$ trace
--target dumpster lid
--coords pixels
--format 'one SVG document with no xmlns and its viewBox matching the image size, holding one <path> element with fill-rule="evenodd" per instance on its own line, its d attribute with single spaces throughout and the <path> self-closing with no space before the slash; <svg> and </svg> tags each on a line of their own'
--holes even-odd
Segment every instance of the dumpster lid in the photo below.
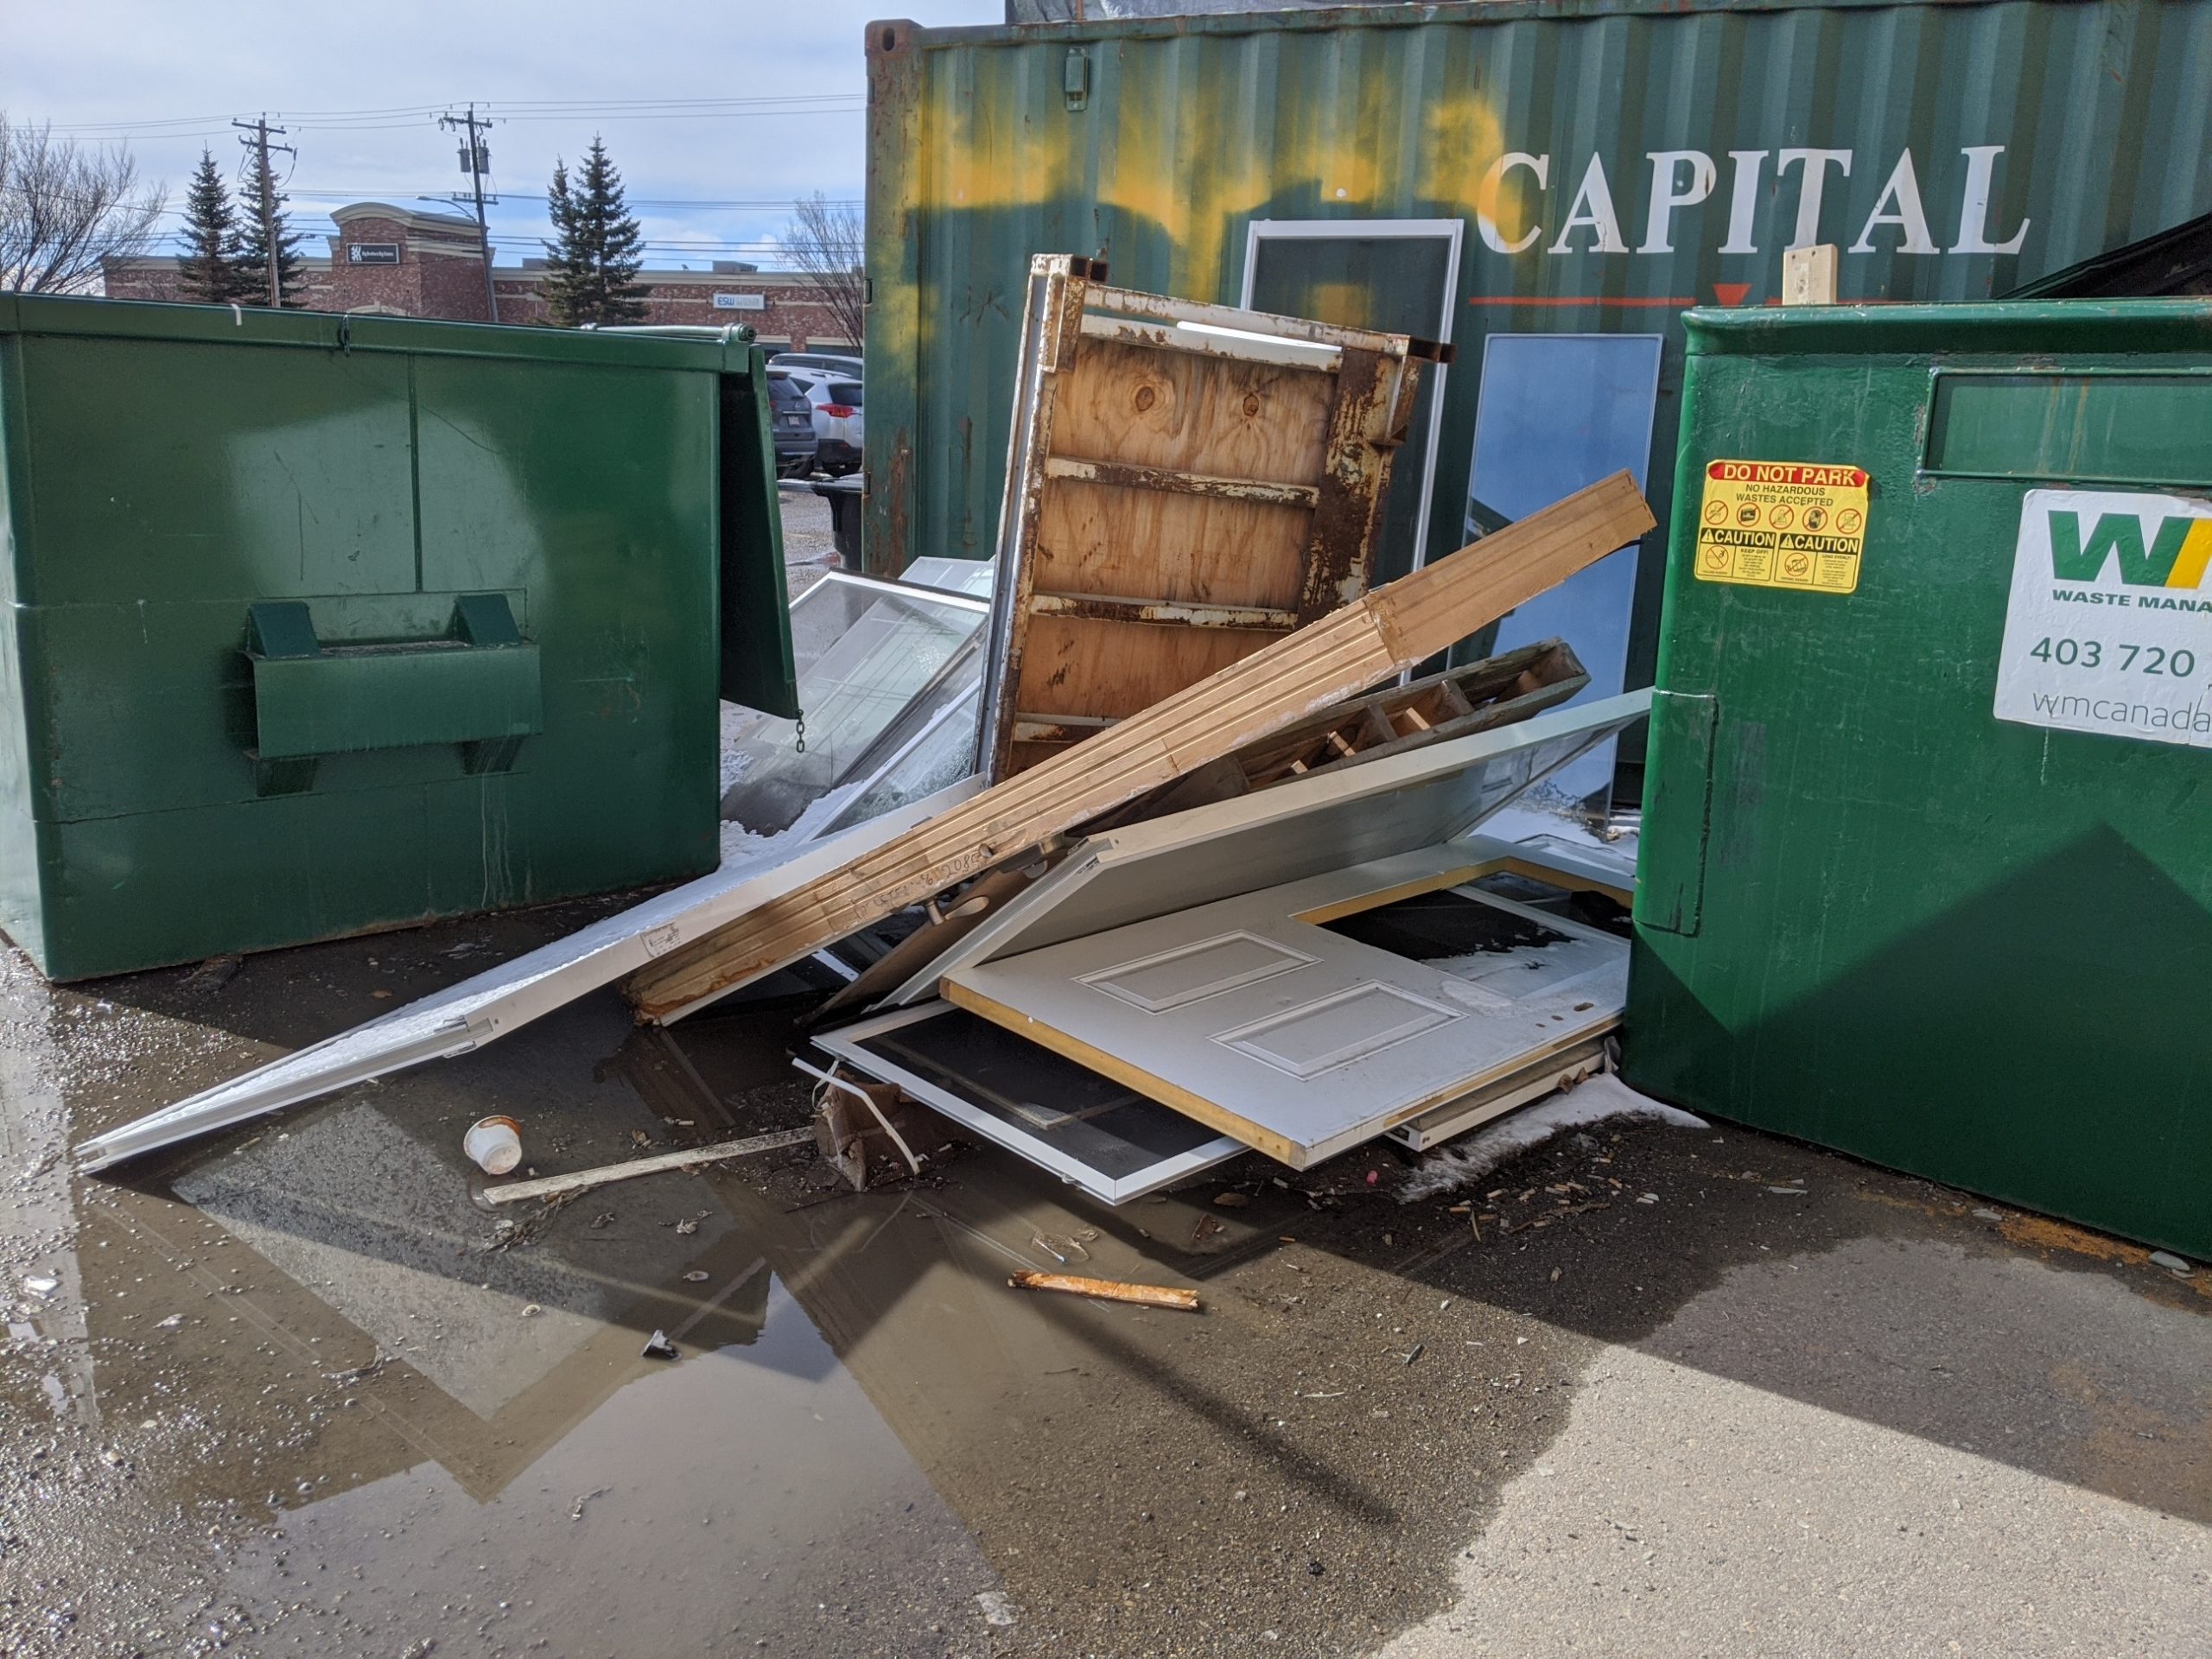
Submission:
<svg viewBox="0 0 2212 1659">
<path fill-rule="evenodd" d="M 2126 300 L 2067 300 L 1690 309 L 1682 315 L 1691 355 L 1760 355 L 1812 353 L 1935 354 L 2017 353 L 2043 359 L 2094 353 L 2176 352 L 2212 355 L 2212 298 L 2187 296 Z"/>
<path fill-rule="evenodd" d="M 701 337 L 505 325 L 244 306 L 170 304 L 79 296 L 0 295 L 0 335 L 59 335 L 361 352 L 391 352 L 751 375 L 758 353 L 750 343 L 716 331 Z"/>
</svg>

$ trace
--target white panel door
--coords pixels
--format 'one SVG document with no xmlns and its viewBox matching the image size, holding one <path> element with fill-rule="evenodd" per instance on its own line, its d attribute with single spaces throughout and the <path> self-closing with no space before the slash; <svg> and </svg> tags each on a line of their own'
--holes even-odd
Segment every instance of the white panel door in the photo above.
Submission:
<svg viewBox="0 0 2212 1659">
<path fill-rule="evenodd" d="M 1586 1040 L 1617 1019 L 1625 986 L 1627 944 L 1615 936 L 1468 887 L 1429 883 L 1422 894 L 1391 891 L 1408 861 L 1393 860 L 1250 893 L 954 971 L 944 979 L 944 997 L 1297 1167 L 1318 1161 L 1552 1052 Z M 1361 874 L 1391 906 L 1361 907 Z"/>
</svg>

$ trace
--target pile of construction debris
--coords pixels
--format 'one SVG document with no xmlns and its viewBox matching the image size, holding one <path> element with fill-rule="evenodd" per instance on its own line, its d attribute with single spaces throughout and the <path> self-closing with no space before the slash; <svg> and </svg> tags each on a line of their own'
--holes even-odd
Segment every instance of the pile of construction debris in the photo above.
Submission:
<svg viewBox="0 0 2212 1659">
<path fill-rule="evenodd" d="M 723 868 L 461 984 L 85 1143 L 94 1168 L 413 1065 L 467 1052 L 614 981 L 645 1021 L 670 1023 L 778 976 L 806 975 L 825 994 L 795 1062 L 817 1079 L 819 1146 L 858 1185 L 875 1147 L 918 1173 L 949 1123 L 1117 1205 L 1250 1148 L 1301 1168 L 1384 1135 L 1417 1151 L 1604 1067 L 1625 995 L 1630 868 L 1605 855 L 1488 839 L 1483 823 L 1532 784 L 1643 716 L 1648 692 L 1575 703 L 1588 678 L 1558 640 L 1466 666 L 1436 668 L 1452 647 L 1653 526 L 1641 495 L 1619 474 L 1384 587 L 1370 588 L 1394 457 L 1433 348 L 1411 339 L 1115 289 L 1089 261 L 1053 256 L 1032 266 L 1001 537 L 993 562 L 925 561 L 894 582 L 838 572 L 791 606 L 805 722 L 755 720 L 725 742 L 725 812 L 747 832 Z M 494 1200 L 567 1194 L 583 1185 L 791 1144 L 789 1134 L 494 1187 Z M 485 1135 L 504 1172 L 519 1161 L 504 1126 Z"/>
</svg>

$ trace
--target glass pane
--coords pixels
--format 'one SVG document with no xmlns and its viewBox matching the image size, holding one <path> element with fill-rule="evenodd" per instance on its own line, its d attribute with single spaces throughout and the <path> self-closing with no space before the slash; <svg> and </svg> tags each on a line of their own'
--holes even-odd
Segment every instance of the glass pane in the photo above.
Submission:
<svg viewBox="0 0 2212 1659">
<path fill-rule="evenodd" d="M 899 578 L 904 582 L 988 599 L 994 590 L 996 559 L 976 559 L 926 556 L 912 560 Z"/>
<path fill-rule="evenodd" d="M 1485 346 L 1466 514 L 1468 534 L 1524 517 L 1624 468 L 1644 486 L 1660 372 L 1662 335 L 1491 334 Z M 1624 688 L 1638 550 L 1632 546 L 1600 561 L 1510 614 L 1495 628 L 1452 652 L 1455 661 L 1467 661 L 1556 637 L 1572 645 L 1591 677 L 1578 702 L 1618 695 Z M 1567 767 L 1548 783 L 1546 792 L 1603 807 L 1610 799 L 1614 746 L 1609 742 Z"/>
<path fill-rule="evenodd" d="M 1049 1147 L 1114 1181 L 1135 1176 L 1166 1160 L 1198 1149 L 1218 1139 L 1216 1132 L 1052 1052 L 959 1008 L 947 1007 L 941 1013 L 861 1040 L 855 1046 L 953 1094 L 1034 1142 Z"/>
<path fill-rule="evenodd" d="M 834 812 L 819 833 L 832 834 L 931 796 L 969 776 L 974 769 L 977 735 L 977 692 L 982 664 L 980 653 L 972 653 L 937 692 L 921 701 L 880 750 L 893 758 Z"/>
<path fill-rule="evenodd" d="M 1438 339 L 1447 307 L 1452 245 L 1446 236 L 1363 237 L 1351 226 L 1339 237 L 1269 237 L 1263 227 L 1254 250 L 1249 308 L 1336 323 Z M 1423 374 L 1406 442 L 1397 453 L 1372 580 L 1378 586 L 1408 572 L 1421 561 L 1415 545 L 1421 509 L 1430 490 L 1427 461 L 1440 372 L 1431 364 Z"/>
<path fill-rule="evenodd" d="M 790 827 L 809 804 L 880 755 L 880 744 L 922 693 L 931 690 L 957 655 L 969 650 L 983 620 L 980 607 L 951 603 L 850 577 L 832 576 L 807 591 L 792 607 L 791 620 L 800 705 L 804 713 L 803 750 L 799 723 L 769 718 L 727 749 L 725 765 L 735 779 L 723 799 L 723 817 L 758 833 L 772 833 Z"/>
</svg>

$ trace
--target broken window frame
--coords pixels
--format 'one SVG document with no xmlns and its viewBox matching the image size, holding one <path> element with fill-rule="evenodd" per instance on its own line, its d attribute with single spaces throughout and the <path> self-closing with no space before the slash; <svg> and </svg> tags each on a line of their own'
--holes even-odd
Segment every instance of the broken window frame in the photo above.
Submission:
<svg viewBox="0 0 2212 1659">
<path fill-rule="evenodd" d="M 894 1084 L 918 1100 L 985 1140 L 1045 1170 L 1109 1205 L 1117 1206 L 1210 1168 L 1249 1149 L 1235 1137 L 1219 1134 L 1197 1146 L 1125 1176 L 1112 1177 L 868 1046 L 878 1036 L 927 1020 L 963 1012 L 947 1002 L 934 999 L 891 1011 L 815 1036 L 816 1045 L 877 1082 Z M 1156 1102 L 1145 1102 L 1169 1117 L 1183 1116 Z"/>
</svg>

